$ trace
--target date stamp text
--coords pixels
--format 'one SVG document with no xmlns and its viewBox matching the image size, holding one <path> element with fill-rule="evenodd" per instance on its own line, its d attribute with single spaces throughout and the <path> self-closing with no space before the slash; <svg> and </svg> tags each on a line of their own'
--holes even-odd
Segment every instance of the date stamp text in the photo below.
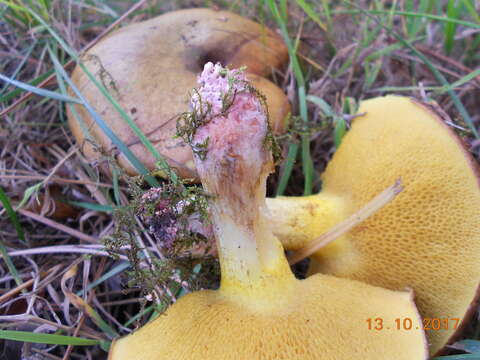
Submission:
<svg viewBox="0 0 480 360">
<path fill-rule="evenodd" d="M 380 331 L 383 330 L 417 330 L 422 329 L 426 331 L 436 330 L 440 330 L 457 329 L 460 322 L 460 318 L 423 318 L 423 325 L 414 325 L 415 323 L 412 319 L 408 317 L 400 318 L 395 318 L 393 323 L 388 323 L 384 319 L 380 317 L 370 318 L 366 319 L 367 327 L 368 330 Z"/>
</svg>

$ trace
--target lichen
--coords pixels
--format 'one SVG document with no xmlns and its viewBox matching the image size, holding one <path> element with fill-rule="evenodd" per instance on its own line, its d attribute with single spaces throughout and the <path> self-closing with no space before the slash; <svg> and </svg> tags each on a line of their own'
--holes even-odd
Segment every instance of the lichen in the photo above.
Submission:
<svg viewBox="0 0 480 360">
<path fill-rule="evenodd" d="M 93 62 L 94 64 L 98 65 L 99 69 L 96 74 L 100 79 L 103 85 L 107 89 L 112 90 L 117 98 L 121 96 L 115 80 L 111 74 L 107 70 L 103 64 L 99 56 L 93 54 L 89 54 L 83 56 L 84 60 Z"/>
</svg>

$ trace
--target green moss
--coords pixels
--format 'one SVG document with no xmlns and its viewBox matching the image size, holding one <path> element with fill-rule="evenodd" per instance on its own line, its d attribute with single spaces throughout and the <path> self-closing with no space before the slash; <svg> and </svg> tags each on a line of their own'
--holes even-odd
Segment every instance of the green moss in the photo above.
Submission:
<svg viewBox="0 0 480 360">
<path fill-rule="evenodd" d="M 114 256 L 121 253 L 126 255 L 132 267 L 132 271 L 128 272 L 128 286 L 140 288 L 144 297 L 155 295 L 163 303 L 169 304 L 173 296 L 177 296 L 184 286 L 190 289 L 214 287 L 218 280 L 219 270 L 206 275 L 205 271 L 211 271 L 218 267 L 216 259 L 210 256 L 192 258 L 186 250 L 190 249 L 194 246 L 202 243 L 209 244 L 211 240 L 192 230 L 189 225 L 192 215 L 205 226 L 209 225 L 208 198 L 201 187 L 195 186 L 189 186 L 181 180 L 165 180 L 160 188 L 145 189 L 142 177 L 125 178 L 128 184 L 130 200 L 126 206 L 119 207 L 114 213 L 115 227 L 112 235 L 105 239 L 105 245 L 108 251 Z M 167 214 L 168 225 L 172 225 L 177 230 L 174 234 L 171 244 L 162 244 L 163 233 L 155 233 L 163 230 L 160 222 L 160 228 L 156 227 L 164 214 Z M 147 236 L 154 240 L 153 246 L 147 240 Z M 210 251 L 205 244 L 205 252 Z M 138 224 L 137 220 L 141 221 L 143 227 Z M 197 271 L 199 263 L 201 271 Z M 159 249 L 161 253 L 153 249 Z M 149 248 L 144 248 L 143 244 Z"/>
</svg>

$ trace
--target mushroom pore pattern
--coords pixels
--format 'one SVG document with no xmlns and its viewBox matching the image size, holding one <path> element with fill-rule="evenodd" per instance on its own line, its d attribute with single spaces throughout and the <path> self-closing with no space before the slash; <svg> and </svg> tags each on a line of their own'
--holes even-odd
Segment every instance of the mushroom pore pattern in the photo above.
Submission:
<svg viewBox="0 0 480 360">
<path fill-rule="evenodd" d="M 205 157 L 194 157 L 202 183 L 211 196 L 210 208 L 221 267 L 221 285 L 218 291 L 205 290 L 189 294 L 183 297 L 162 315 L 133 334 L 118 340 L 112 345 L 110 359 L 213 359 L 224 360 L 243 359 L 274 360 L 281 359 L 342 360 L 356 358 L 359 352 L 369 360 L 384 360 L 390 358 L 409 360 L 427 359 L 426 343 L 420 319 L 410 292 L 397 292 L 376 287 L 356 281 L 318 274 L 303 280 L 295 279 L 286 260 L 282 246 L 272 232 L 270 222 L 265 216 L 265 185 L 268 174 L 273 168 L 272 156 L 264 141 L 268 134 L 267 118 L 261 104 L 254 93 L 243 87 L 243 75 L 235 70 L 226 70 L 208 63 L 199 81 L 201 86 L 198 92 L 201 98 L 212 100 L 211 109 L 215 109 L 216 98 L 224 95 L 226 77 L 234 83 L 235 98 L 230 111 L 219 113 L 213 110 L 197 130 L 194 141 L 204 143 L 206 138 L 210 139 Z M 364 319 L 378 316 L 392 323 L 396 317 L 407 317 L 413 320 L 413 330 L 367 331 Z M 193 110 L 199 111 L 198 99 L 193 98 Z"/>
</svg>

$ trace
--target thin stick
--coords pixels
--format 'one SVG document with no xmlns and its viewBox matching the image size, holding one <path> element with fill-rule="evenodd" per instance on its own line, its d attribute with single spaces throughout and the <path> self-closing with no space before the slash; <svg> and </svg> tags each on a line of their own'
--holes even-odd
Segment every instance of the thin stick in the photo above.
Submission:
<svg viewBox="0 0 480 360">
<path fill-rule="evenodd" d="M 393 200 L 403 189 L 400 178 L 394 184 L 386 189 L 375 197 L 362 208 L 345 220 L 334 226 L 329 230 L 311 242 L 306 246 L 289 256 L 289 263 L 292 265 L 311 255 L 318 250 L 324 247 L 356 226 L 378 211 Z"/>
</svg>

